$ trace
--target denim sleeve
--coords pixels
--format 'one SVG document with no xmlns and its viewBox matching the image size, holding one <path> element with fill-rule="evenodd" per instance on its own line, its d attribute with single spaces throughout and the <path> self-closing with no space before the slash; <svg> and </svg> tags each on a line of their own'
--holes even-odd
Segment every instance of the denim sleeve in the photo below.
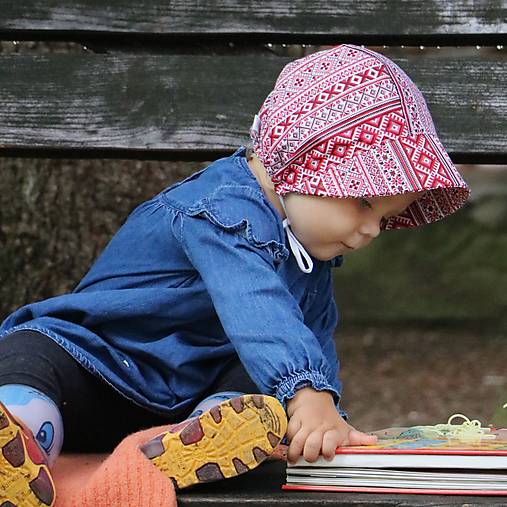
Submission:
<svg viewBox="0 0 507 507">
<path fill-rule="evenodd" d="M 277 273 L 272 252 L 251 243 L 245 236 L 245 230 L 228 230 L 218 226 L 201 215 L 191 216 L 178 212 L 178 219 L 172 223 L 180 237 L 181 245 L 193 266 L 199 273 L 208 291 L 225 332 L 237 352 L 240 359 L 252 379 L 263 393 L 274 396 L 285 406 L 286 400 L 293 397 L 298 387 L 310 385 L 317 390 L 329 390 L 338 402 L 340 392 L 329 380 L 332 375 L 328 360 L 324 356 L 321 346 L 313 332 L 305 324 L 301 309 L 286 285 Z"/>
<path fill-rule="evenodd" d="M 334 341 L 334 335 L 338 320 L 338 314 L 335 301 L 334 294 L 331 270 L 327 270 L 324 279 L 318 288 L 319 296 L 311 313 L 307 321 L 309 328 L 313 331 L 322 347 L 323 354 L 328 362 L 330 374 L 329 382 L 335 386 L 337 391 L 341 394 L 342 386 L 339 376 L 340 364 L 338 358 Z M 336 407 L 339 413 L 345 418 L 347 418 L 347 414 L 340 406 L 339 400 L 337 400 Z"/>
</svg>

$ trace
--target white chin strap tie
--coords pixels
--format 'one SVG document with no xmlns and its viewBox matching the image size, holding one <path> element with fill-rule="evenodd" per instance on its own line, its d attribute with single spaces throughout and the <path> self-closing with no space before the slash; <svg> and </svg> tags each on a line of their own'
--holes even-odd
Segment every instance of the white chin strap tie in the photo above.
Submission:
<svg viewBox="0 0 507 507">
<path fill-rule="evenodd" d="M 289 241 L 290 247 L 297 261 L 299 267 L 303 272 L 308 273 L 312 272 L 313 268 L 313 262 L 309 254 L 307 253 L 302 244 L 301 244 L 293 233 L 289 225 L 290 223 L 289 219 L 285 218 L 283 221 L 283 226 L 287 233 Z M 282 196 L 278 195 L 279 198 L 287 218 L 288 216 L 287 212 Z M 304 263 L 303 263 L 302 254 L 305 259 L 306 263 L 306 267 Z"/>
</svg>

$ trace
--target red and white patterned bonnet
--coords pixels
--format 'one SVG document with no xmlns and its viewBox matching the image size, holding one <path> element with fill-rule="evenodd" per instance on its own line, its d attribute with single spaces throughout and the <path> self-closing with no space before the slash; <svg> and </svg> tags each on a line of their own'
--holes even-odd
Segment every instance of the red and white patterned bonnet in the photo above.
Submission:
<svg viewBox="0 0 507 507">
<path fill-rule="evenodd" d="M 441 219 L 459 209 L 468 198 L 470 191 L 439 140 L 424 98 L 416 86 L 398 66 L 386 57 L 371 50 L 350 44 L 343 44 L 293 61 L 285 66 L 276 81 L 275 86 L 264 102 L 250 130 L 254 151 L 266 169 L 274 184 L 275 191 L 280 197 L 289 192 L 341 198 L 397 195 L 409 192 L 426 191 L 400 215 L 382 221 L 381 229 L 413 227 Z"/>
</svg>

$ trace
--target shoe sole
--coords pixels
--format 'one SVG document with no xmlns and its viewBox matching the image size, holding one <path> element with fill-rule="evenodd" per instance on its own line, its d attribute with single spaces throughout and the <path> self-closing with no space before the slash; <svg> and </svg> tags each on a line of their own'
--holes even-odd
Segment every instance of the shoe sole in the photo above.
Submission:
<svg viewBox="0 0 507 507">
<path fill-rule="evenodd" d="M 177 490 L 201 483 L 205 483 L 237 476 L 254 468 L 267 458 L 273 451 L 285 434 L 287 425 L 286 415 L 280 403 L 273 397 L 262 395 L 245 395 L 221 403 L 198 417 L 176 432 L 178 426 L 154 439 L 144 446 L 142 450 L 159 469 L 172 480 Z"/>
<path fill-rule="evenodd" d="M 13 419 L 0 402 L 0 507 L 50 507 L 54 505 L 55 497 L 55 487 L 48 468 L 45 464 L 38 464 L 33 461 L 28 451 L 26 438 L 20 426 Z"/>
</svg>

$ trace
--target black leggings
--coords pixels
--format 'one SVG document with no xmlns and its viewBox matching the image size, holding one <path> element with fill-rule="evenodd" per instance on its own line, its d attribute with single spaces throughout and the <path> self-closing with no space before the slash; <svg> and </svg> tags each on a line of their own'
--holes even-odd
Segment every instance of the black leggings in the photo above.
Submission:
<svg viewBox="0 0 507 507">
<path fill-rule="evenodd" d="M 138 430 L 154 426 L 177 422 L 188 416 L 188 411 L 175 414 L 171 417 L 157 414 L 130 401 L 104 381 L 86 370 L 64 349 L 51 339 L 39 332 L 28 330 L 15 332 L 0 340 L 0 385 L 11 384 L 23 384 L 36 388 L 52 399 L 59 408 L 62 415 L 65 432 L 63 450 L 71 452 L 109 452 L 127 435 Z M 237 391 L 257 394 L 259 391 L 244 369 L 237 357 L 217 381 L 213 384 L 205 395 L 223 391 Z"/>
</svg>

